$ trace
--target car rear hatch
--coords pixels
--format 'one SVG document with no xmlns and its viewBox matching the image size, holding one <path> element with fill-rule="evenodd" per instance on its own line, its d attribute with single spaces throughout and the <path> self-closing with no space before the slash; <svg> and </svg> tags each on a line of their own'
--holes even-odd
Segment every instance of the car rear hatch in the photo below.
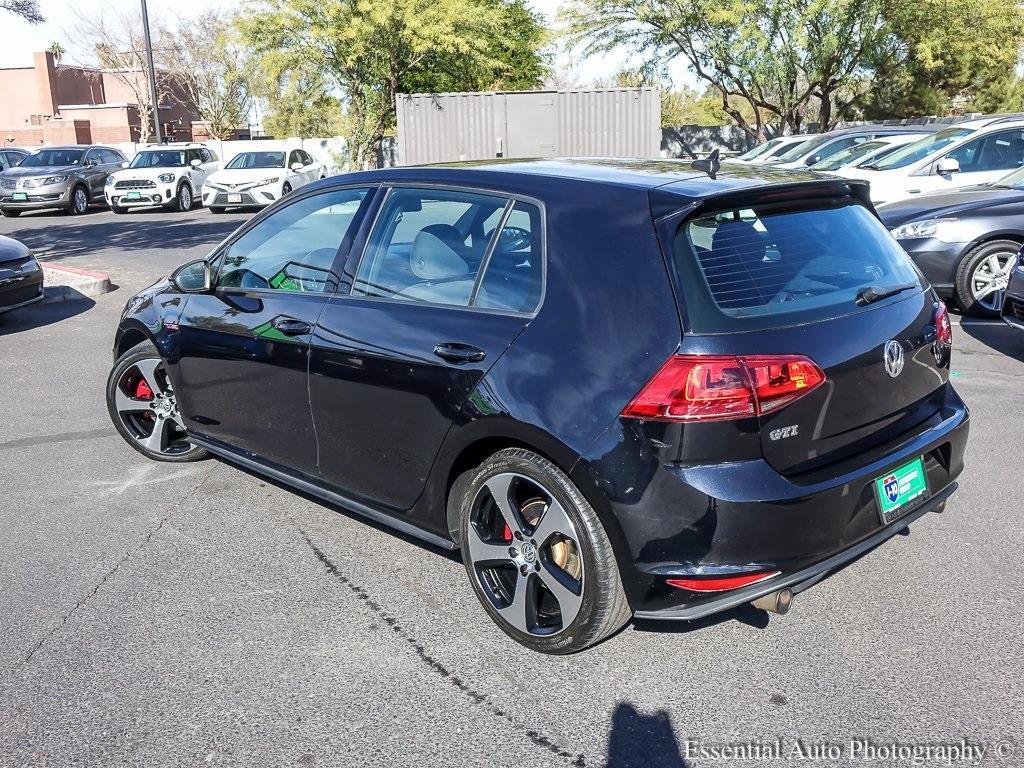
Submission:
<svg viewBox="0 0 1024 768">
<path fill-rule="evenodd" d="M 739 363 L 701 374 L 712 387 L 724 377 L 747 378 L 754 391 L 754 412 L 762 456 L 775 470 L 796 480 L 837 462 L 870 461 L 897 446 L 941 409 L 948 380 L 949 350 L 948 316 L 916 268 L 864 202 L 864 190 L 839 182 L 726 194 L 659 217 L 658 224 L 676 280 L 684 332 L 682 355 L 717 356 Z M 651 198 L 656 216 L 671 206 Z"/>
</svg>

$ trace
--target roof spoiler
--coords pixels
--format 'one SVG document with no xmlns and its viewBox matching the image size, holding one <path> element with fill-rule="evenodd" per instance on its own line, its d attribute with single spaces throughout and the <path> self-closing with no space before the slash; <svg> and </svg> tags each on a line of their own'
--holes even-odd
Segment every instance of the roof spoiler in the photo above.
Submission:
<svg viewBox="0 0 1024 768">
<path fill-rule="evenodd" d="M 696 170 L 706 173 L 711 179 L 715 179 L 717 174 L 721 167 L 720 156 L 720 150 L 716 148 L 704 159 L 695 160 L 691 162 L 691 167 Z"/>
</svg>

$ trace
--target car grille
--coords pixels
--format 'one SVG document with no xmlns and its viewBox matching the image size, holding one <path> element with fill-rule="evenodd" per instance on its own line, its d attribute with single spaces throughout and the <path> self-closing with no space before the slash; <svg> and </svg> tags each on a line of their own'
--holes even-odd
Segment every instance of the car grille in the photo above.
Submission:
<svg viewBox="0 0 1024 768">
<path fill-rule="evenodd" d="M 1012 315 L 1017 320 L 1024 322 L 1024 301 L 1019 300 L 1011 297 L 1008 301 L 1006 314 Z"/>
<path fill-rule="evenodd" d="M 228 194 L 222 193 L 218 193 L 213 201 L 212 205 L 221 207 L 226 206 L 243 206 L 262 205 L 262 203 L 258 203 L 249 193 L 231 193 L 240 195 L 240 201 L 236 202 L 228 202 Z"/>
<path fill-rule="evenodd" d="M 0 179 L 0 188 L 9 190 L 13 190 L 17 188 L 17 183 L 15 179 L 3 178 L 5 179 Z"/>
<path fill-rule="evenodd" d="M 115 183 L 115 189 L 151 189 L 156 188 L 155 182 L 146 180 L 122 180 Z"/>
</svg>

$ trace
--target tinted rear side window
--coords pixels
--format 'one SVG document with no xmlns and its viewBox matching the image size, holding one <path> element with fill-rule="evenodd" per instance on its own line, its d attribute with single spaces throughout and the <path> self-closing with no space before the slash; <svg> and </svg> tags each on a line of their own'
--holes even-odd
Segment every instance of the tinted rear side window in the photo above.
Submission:
<svg viewBox="0 0 1024 768">
<path fill-rule="evenodd" d="M 910 283 L 922 287 L 920 275 L 905 253 L 868 209 L 859 204 L 842 202 L 810 208 L 774 207 L 735 209 L 700 215 L 682 224 L 675 239 L 675 266 L 684 292 L 690 323 L 697 332 L 726 332 L 784 326 L 855 313 L 864 309 L 855 302 L 860 291 L 869 285 L 881 288 Z"/>
</svg>

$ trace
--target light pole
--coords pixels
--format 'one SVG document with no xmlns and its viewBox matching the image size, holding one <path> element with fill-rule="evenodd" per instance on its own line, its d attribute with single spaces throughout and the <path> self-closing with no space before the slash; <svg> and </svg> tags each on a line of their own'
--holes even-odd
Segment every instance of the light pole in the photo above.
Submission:
<svg viewBox="0 0 1024 768">
<path fill-rule="evenodd" d="M 157 144 L 162 142 L 159 112 L 158 97 L 151 39 L 147 6 L 146 0 L 141 0 L 141 8 L 148 72 L 149 86 L 154 126 L 155 130 L 154 134 Z"/>
</svg>

